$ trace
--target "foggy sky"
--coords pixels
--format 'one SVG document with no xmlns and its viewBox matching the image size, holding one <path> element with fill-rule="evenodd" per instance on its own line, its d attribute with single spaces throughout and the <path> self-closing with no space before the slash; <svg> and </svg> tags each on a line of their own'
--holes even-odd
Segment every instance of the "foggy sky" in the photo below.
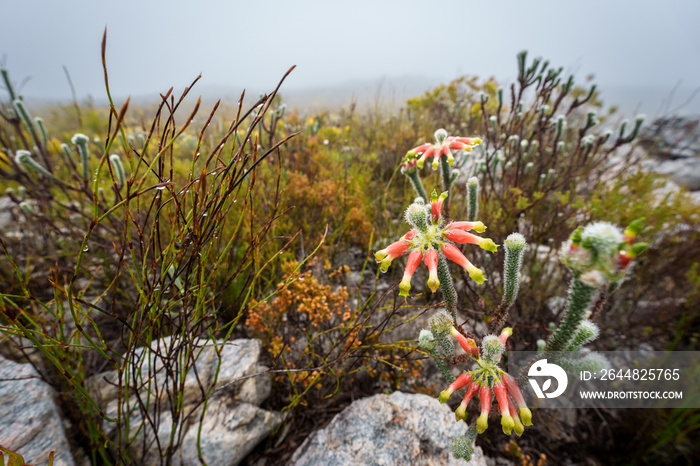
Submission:
<svg viewBox="0 0 700 466">
<path fill-rule="evenodd" d="M 298 65 L 285 86 L 289 89 L 336 85 L 355 80 L 384 77 L 427 77 L 445 82 L 463 74 L 495 76 L 504 83 L 516 78 L 515 54 L 527 48 L 532 56 L 541 56 L 581 78 L 594 73 L 600 86 L 655 87 L 669 89 L 680 81 L 687 90 L 700 86 L 700 2 L 691 0 L 658 2 L 649 0 L 627 1 L 603 0 L 580 2 L 555 0 L 469 1 L 314 1 L 304 0 L 235 2 L 211 0 L 134 1 L 0 0 L 0 56 L 16 82 L 31 77 L 22 92 L 29 97 L 70 98 L 70 91 L 61 66 L 68 67 L 79 96 L 105 96 L 100 57 L 100 42 L 105 25 L 108 29 L 107 60 L 112 91 L 115 96 L 155 94 L 166 91 L 171 85 L 180 90 L 202 72 L 202 85 L 271 88 L 291 65 Z"/>
</svg>

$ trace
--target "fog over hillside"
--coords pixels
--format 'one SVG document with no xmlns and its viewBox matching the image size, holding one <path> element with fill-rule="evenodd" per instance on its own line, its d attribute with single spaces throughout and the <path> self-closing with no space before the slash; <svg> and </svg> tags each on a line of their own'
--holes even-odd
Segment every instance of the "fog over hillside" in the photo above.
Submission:
<svg viewBox="0 0 700 466">
<path fill-rule="evenodd" d="M 282 86 L 280 93 L 285 103 L 291 108 L 298 108 L 303 112 L 332 111 L 355 102 L 356 107 L 361 110 L 379 105 L 386 110 L 396 110 L 404 106 L 407 99 L 421 95 L 448 81 L 416 76 L 403 76 L 349 81 L 335 85 L 312 87 Z M 672 114 L 687 115 L 700 115 L 700 92 L 681 83 L 676 89 L 650 86 L 599 85 L 598 89 L 601 99 L 606 106 L 617 106 L 620 114 L 630 118 L 642 112 L 651 118 Z M 194 101 L 194 97 L 201 96 L 204 104 L 212 104 L 221 98 L 224 107 L 234 107 L 243 92 L 243 87 L 210 85 L 203 78 L 192 90 L 188 99 Z M 130 97 L 133 104 L 152 104 L 159 101 L 158 93 L 127 96 L 115 96 L 119 101 Z M 28 97 L 29 106 L 36 108 L 59 103 L 66 104 L 68 100 L 62 100 Z M 246 102 L 250 102 L 261 94 L 272 90 L 252 87 L 246 89 Z M 108 103 L 104 96 L 91 96 L 95 106 L 103 106 Z M 174 88 L 174 93 L 179 96 L 183 89 Z"/>
</svg>

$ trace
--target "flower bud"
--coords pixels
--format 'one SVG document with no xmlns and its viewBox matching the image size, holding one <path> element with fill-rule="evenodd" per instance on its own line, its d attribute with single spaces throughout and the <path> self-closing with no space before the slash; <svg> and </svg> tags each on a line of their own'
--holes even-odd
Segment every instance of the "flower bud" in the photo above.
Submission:
<svg viewBox="0 0 700 466">
<path fill-rule="evenodd" d="M 446 130 L 441 128 L 437 130 L 436 130 L 434 134 L 435 139 L 437 143 L 439 145 L 443 143 L 448 134 Z"/>
<path fill-rule="evenodd" d="M 432 334 L 438 336 L 443 336 L 449 334 L 453 326 L 452 319 L 450 315 L 446 311 L 442 310 L 437 312 L 431 317 L 429 321 Z"/>
<path fill-rule="evenodd" d="M 441 219 L 441 213 L 443 204 L 449 193 L 445 192 L 441 193 L 439 197 L 434 189 L 431 195 L 431 205 L 432 223 L 436 225 L 440 223 Z"/>
<path fill-rule="evenodd" d="M 416 204 L 411 204 L 406 211 L 406 220 L 410 225 L 419 230 L 423 232 L 427 230 L 427 219 L 428 217 L 424 206 Z"/>
<path fill-rule="evenodd" d="M 459 332 L 453 325 L 450 331 L 451 335 L 455 337 L 458 341 L 460 345 L 464 350 L 464 351 L 477 357 L 479 354 L 478 349 L 474 340 L 466 337 Z"/>
<path fill-rule="evenodd" d="M 433 334 L 428 330 L 422 329 L 419 334 L 419 346 L 424 349 L 429 351 L 435 349 L 436 343 Z"/>
<path fill-rule="evenodd" d="M 489 362 L 494 364 L 500 361 L 504 348 L 504 344 L 499 338 L 494 335 L 488 335 L 482 339 L 482 357 Z"/>
</svg>

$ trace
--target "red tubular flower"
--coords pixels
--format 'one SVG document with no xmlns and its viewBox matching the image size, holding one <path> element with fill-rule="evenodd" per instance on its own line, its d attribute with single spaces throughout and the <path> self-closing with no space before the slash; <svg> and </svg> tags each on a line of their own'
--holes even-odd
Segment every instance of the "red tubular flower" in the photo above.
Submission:
<svg viewBox="0 0 700 466">
<path fill-rule="evenodd" d="M 435 170 L 437 169 L 439 165 L 440 155 L 445 154 L 449 165 L 452 166 L 454 163 L 454 157 L 452 154 L 448 145 L 445 145 L 440 148 L 437 151 L 434 155 L 432 166 L 432 169 Z"/>
<path fill-rule="evenodd" d="M 504 346 L 504 348 L 508 337 L 512 335 L 512 328 L 508 327 L 507 327 L 502 330 L 502 331 L 498 338 L 500 339 Z"/>
<path fill-rule="evenodd" d="M 483 238 L 472 234 L 458 228 L 451 227 L 444 232 L 444 236 L 449 240 L 459 244 L 476 244 L 480 247 L 491 252 L 496 252 L 498 247 L 490 238 Z"/>
<path fill-rule="evenodd" d="M 515 425 L 513 418 L 510 414 L 509 410 L 507 389 L 501 381 L 497 381 L 494 383 L 493 390 L 494 394 L 498 402 L 501 413 L 501 424 L 504 432 L 509 436 Z"/>
<path fill-rule="evenodd" d="M 479 396 L 481 403 L 481 413 L 477 421 L 477 429 L 478 433 L 483 433 L 488 427 L 488 416 L 490 411 L 491 405 L 491 391 L 488 386 L 485 382 L 479 389 Z"/>
<path fill-rule="evenodd" d="M 473 147 L 481 143 L 480 138 L 452 137 L 448 137 L 447 133 L 444 129 L 440 129 L 435 132 L 435 143 L 431 144 L 423 144 L 416 147 L 407 152 L 407 156 L 414 156 L 420 152 L 421 156 L 417 161 L 417 167 L 421 169 L 425 162 L 428 158 L 433 157 L 432 168 L 437 170 L 441 156 L 444 154 L 449 165 L 454 165 L 454 157 L 450 149 L 457 150 L 464 150 L 471 153 Z"/>
<path fill-rule="evenodd" d="M 620 270 L 622 270 L 626 269 L 633 260 L 634 259 L 627 251 L 623 250 L 618 253 L 618 266 Z"/>
<path fill-rule="evenodd" d="M 460 345 L 466 352 L 478 357 L 479 353 L 478 348 L 474 340 L 466 337 L 459 332 L 456 328 L 452 327 L 451 333 L 458 341 Z"/>
<path fill-rule="evenodd" d="M 509 394 L 513 397 L 519 408 L 520 416 L 523 422 L 527 426 L 532 426 L 532 414 L 526 404 L 523 396 L 514 378 L 507 374 L 503 374 L 503 381 L 507 388 Z"/>
<path fill-rule="evenodd" d="M 394 259 L 403 255 L 406 253 L 411 245 L 410 241 L 407 241 L 402 239 L 390 245 L 386 248 L 375 253 L 375 258 L 380 264 L 380 270 L 385 273 L 391 263 Z"/>
<path fill-rule="evenodd" d="M 445 403 L 449 398 L 453 392 L 463 387 L 471 382 L 473 374 L 469 372 L 464 372 L 451 383 L 448 388 L 442 391 L 439 396 L 438 399 L 441 403 Z"/>
<path fill-rule="evenodd" d="M 418 168 L 422 168 L 423 165 L 426 159 L 434 155 L 435 149 L 431 146 L 422 153 L 421 157 L 417 160 L 417 164 Z"/>
<path fill-rule="evenodd" d="M 442 208 L 444 201 L 447 197 L 447 192 L 443 192 L 439 197 L 434 189 L 431 195 L 431 209 L 432 221 L 435 226 L 441 222 L 441 214 Z"/>
<path fill-rule="evenodd" d="M 466 231 L 473 230 L 479 233 L 483 233 L 486 229 L 485 225 L 480 221 L 473 222 L 461 221 L 456 221 L 448 224 L 448 229 L 458 229 Z"/>
<path fill-rule="evenodd" d="M 473 265 L 454 245 L 448 244 L 441 245 L 442 253 L 449 259 L 466 269 L 470 277 L 479 284 L 482 284 L 486 280 L 482 271 Z"/>
<path fill-rule="evenodd" d="M 433 249 L 428 249 L 424 255 L 424 264 L 428 267 L 429 273 L 428 285 L 433 293 L 437 290 L 440 284 L 437 274 L 438 256 L 437 252 Z"/>
<path fill-rule="evenodd" d="M 459 137 L 449 136 L 448 135 L 447 140 L 452 143 L 457 142 L 468 145 L 471 151 L 471 146 L 479 145 L 483 141 L 479 138 Z"/>
<path fill-rule="evenodd" d="M 404 240 L 405 240 L 409 241 L 413 239 L 417 233 L 417 231 L 412 229 L 413 230 L 408 231 L 402 238 Z"/>
<path fill-rule="evenodd" d="M 459 406 L 455 411 L 455 416 L 458 421 L 463 420 L 466 416 L 466 409 L 471 399 L 472 399 L 479 389 L 479 384 L 476 382 L 472 382 L 467 389 L 466 393 L 462 401 Z"/>
<path fill-rule="evenodd" d="M 407 264 L 404 273 L 403 278 L 399 285 L 400 291 L 399 296 L 407 297 L 411 288 L 411 279 L 415 271 L 422 261 L 423 255 L 421 250 L 412 250 L 409 254 L 407 260 Z"/>
<path fill-rule="evenodd" d="M 412 149 L 407 152 L 407 155 L 414 155 L 420 153 L 424 153 L 425 151 L 433 146 L 433 144 L 427 143 L 418 146 Z"/>
</svg>

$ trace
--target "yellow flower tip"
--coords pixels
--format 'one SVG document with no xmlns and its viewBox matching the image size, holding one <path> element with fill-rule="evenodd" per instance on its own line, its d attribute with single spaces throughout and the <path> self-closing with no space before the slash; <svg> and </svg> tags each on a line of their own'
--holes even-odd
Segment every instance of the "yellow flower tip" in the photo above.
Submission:
<svg viewBox="0 0 700 466">
<path fill-rule="evenodd" d="M 436 292 L 439 287 L 440 283 L 439 279 L 435 276 L 429 278 L 427 283 L 429 288 L 430 288 L 431 292 Z"/>
<path fill-rule="evenodd" d="M 380 262 L 384 260 L 388 254 L 387 255 L 386 249 L 382 249 L 384 250 L 377 251 L 375 254 L 375 260 L 378 262 Z"/>
<path fill-rule="evenodd" d="M 529 408 L 525 407 L 524 408 L 520 408 L 520 417 L 521 417 L 524 424 L 524 425 L 528 426 L 532 426 L 532 414 Z"/>
<path fill-rule="evenodd" d="M 448 389 L 444 389 L 440 394 L 438 398 L 438 401 L 442 404 L 444 404 L 450 397 L 452 393 L 453 392 Z"/>
<path fill-rule="evenodd" d="M 391 260 L 390 256 L 386 256 L 380 263 L 380 268 L 381 272 L 386 272 L 391 264 L 392 262 L 392 258 Z"/>
<path fill-rule="evenodd" d="M 514 418 L 514 430 L 517 436 L 521 436 L 525 429 L 523 425 L 517 417 Z"/>
<path fill-rule="evenodd" d="M 462 149 L 466 152 L 471 152 L 473 151 L 473 147 L 469 145 L 467 145 Z"/>
<path fill-rule="evenodd" d="M 418 169 L 422 169 L 424 165 L 424 160 L 418 159 L 417 162 L 417 167 Z"/>
<path fill-rule="evenodd" d="M 472 278 L 478 285 L 483 284 L 486 280 L 482 271 L 478 268 L 472 265 L 469 267 L 467 267 L 467 271 L 471 279 Z"/>
<path fill-rule="evenodd" d="M 510 327 L 506 327 L 501 331 L 501 335 L 507 335 L 508 337 L 512 336 L 513 332 L 512 328 Z"/>
<path fill-rule="evenodd" d="M 407 155 L 408 157 L 413 156 L 417 154 L 417 152 L 413 150 L 411 150 L 406 153 L 406 157 Z"/>
<path fill-rule="evenodd" d="M 481 434 L 482 433 L 488 428 L 488 416 L 486 413 L 482 413 L 477 420 L 477 432 Z"/>
<path fill-rule="evenodd" d="M 515 426 L 515 423 L 512 417 L 508 414 L 503 414 L 501 418 L 501 424 L 503 428 L 504 433 L 509 434 L 510 434 L 512 430 Z"/>
<path fill-rule="evenodd" d="M 479 246 L 483 249 L 489 251 L 493 253 L 497 252 L 499 245 L 497 245 L 489 238 L 484 238 L 479 242 Z"/>
<path fill-rule="evenodd" d="M 450 155 L 447 159 L 449 166 L 453 166 L 455 161 L 455 160 L 454 156 Z"/>
<path fill-rule="evenodd" d="M 432 168 L 433 170 L 437 170 L 439 166 L 439 163 L 438 158 L 435 158 L 435 159 L 432 164 Z"/>
<path fill-rule="evenodd" d="M 478 221 L 476 222 L 475 222 L 473 230 L 474 231 L 477 233 L 483 233 L 487 228 L 482 221 Z"/>
<path fill-rule="evenodd" d="M 400 291 L 399 296 L 402 297 L 407 297 L 411 288 L 411 281 L 409 277 L 403 279 L 402 280 L 399 285 Z"/>
<path fill-rule="evenodd" d="M 472 145 L 480 145 L 482 144 L 482 140 L 479 138 L 472 138 Z"/>
<path fill-rule="evenodd" d="M 463 420 L 466 416 L 466 405 L 464 405 L 460 404 L 460 405 L 455 411 L 455 417 L 457 421 L 459 421 Z"/>
</svg>

